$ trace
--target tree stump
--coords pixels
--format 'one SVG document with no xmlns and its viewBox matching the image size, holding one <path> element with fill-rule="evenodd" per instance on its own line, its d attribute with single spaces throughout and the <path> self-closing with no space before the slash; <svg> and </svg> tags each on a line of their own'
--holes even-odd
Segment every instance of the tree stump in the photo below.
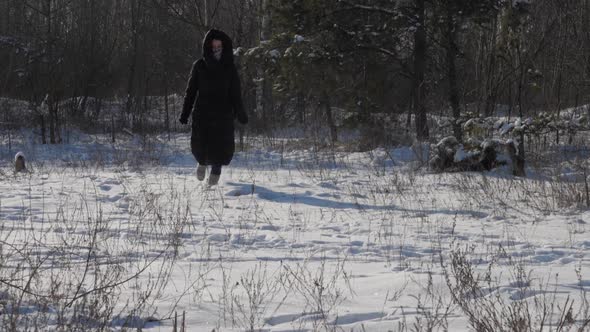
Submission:
<svg viewBox="0 0 590 332">
<path fill-rule="evenodd" d="M 512 175 L 520 177 L 526 177 L 525 166 L 525 161 L 520 154 L 517 153 L 516 145 L 515 145 L 514 141 L 510 141 L 506 143 L 506 151 L 510 158 L 512 163 Z"/>
<path fill-rule="evenodd" d="M 18 152 L 15 156 L 15 163 L 14 161 L 15 169 L 15 173 L 23 172 L 26 171 L 25 158 L 24 154 L 22 152 Z"/>
</svg>

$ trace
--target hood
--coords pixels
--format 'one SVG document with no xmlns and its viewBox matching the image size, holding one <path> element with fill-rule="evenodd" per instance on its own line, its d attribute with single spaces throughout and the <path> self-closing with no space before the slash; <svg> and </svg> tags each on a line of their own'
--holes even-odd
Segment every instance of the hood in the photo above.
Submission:
<svg viewBox="0 0 590 332">
<path fill-rule="evenodd" d="M 202 51 L 203 57 L 206 63 L 210 65 L 217 63 L 212 53 L 212 46 L 211 44 L 213 39 L 221 40 L 223 45 L 223 50 L 222 57 L 220 61 L 223 65 L 230 65 L 234 63 L 233 52 L 233 46 L 232 41 L 228 35 L 222 31 L 214 29 L 210 29 L 206 34 L 203 41 L 202 47 Z"/>
</svg>

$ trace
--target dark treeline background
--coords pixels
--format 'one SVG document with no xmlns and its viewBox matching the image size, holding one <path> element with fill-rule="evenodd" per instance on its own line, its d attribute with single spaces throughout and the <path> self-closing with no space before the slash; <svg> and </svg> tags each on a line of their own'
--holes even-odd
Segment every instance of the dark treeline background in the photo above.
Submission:
<svg viewBox="0 0 590 332">
<path fill-rule="evenodd" d="M 534 0 L 528 1 L 480 0 L 78 0 L 0 0 L 0 108 L 4 127 L 33 126 L 41 129 L 42 142 L 59 143 L 64 130 L 75 128 L 113 132 L 125 129 L 142 133 L 178 131 L 177 119 L 185 84 L 192 62 L 200 57 L 202 36 L 210 28 L 223 29 L 233 38 L 243 83 L 245 103 L 252 120 L 250 129 L 261 134 L 293 126 L 303 129 L 321 128 L 332 143 L 337 142 L 343 129 L 359 129 L 371 146 L 398 143 L 402 136 L 423 140 L 430 138 L 438 128 L 433 119 L 449 118 L 447 130 L 461 140 L 463 124 L 468 118 L 490 116 L 500 111 L 505 115 L 516 117 L 536 116 L 542 112 L 558 117 L 561 109 L 589 104 L 590 80 L 590 2 L 586 0 Z"/>
</svg>

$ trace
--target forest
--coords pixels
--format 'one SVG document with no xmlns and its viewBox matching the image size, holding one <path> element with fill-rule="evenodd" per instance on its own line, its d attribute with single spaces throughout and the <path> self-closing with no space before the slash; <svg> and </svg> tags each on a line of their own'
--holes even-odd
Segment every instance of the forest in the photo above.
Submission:
<svg viewBox="0 0 590 332">
<path fill-rule="evenodd" d="M 307 130 L 317 125 L 328 130 L 331 143 L 339 142 L 339 131 L 360 130 L 365 149 L 385 144 L 398 144 L 409 139 L 426 140 L 432 136 L 448 134 L 463 142 L 464 125 L 469 119 L 488 117 L 498 112 L 509 117 L 534 120 L 539 125 L 534 129 L 555 134 L 555 142 L 580 129 L 562 118 L 560 110 L 587 105 L 590 69 L 589 4 L 584 0 L 539 0 L 535 1 L 469 0 L 395 1 L 391 0 L 339 1 L 298 0 L 294 1 L 166 0 L 79 0 L 3 0 L 1 4 L 0 49 L 1 68 L 0 83 L 4 125 L 10 127 L 34 124 L 43 129 L 42 142 L 59 143 L 68 128 L 81 128 L 88 131 L 121 131 L 124 127 L 141 134 L 177 130 L 177 99 L 182 97 L 192 62 L 201 56 L 201 42 L 205 32 L 214 27 L 225 31 L 233 38 L 243 85 L 243 93 L 247 111 L 254 120 L 249 129 L 270 135 L 274 129 L 296 127 Z M 30 113 L 25 118 L 10 100 L 25 102 Z"/>
<path fill-rule="evenodd" d="M 590 329 L 590 149 L 590 0 L 0 0 L 0 331 L 373 331 L 582 332 Z"/>
</svg>

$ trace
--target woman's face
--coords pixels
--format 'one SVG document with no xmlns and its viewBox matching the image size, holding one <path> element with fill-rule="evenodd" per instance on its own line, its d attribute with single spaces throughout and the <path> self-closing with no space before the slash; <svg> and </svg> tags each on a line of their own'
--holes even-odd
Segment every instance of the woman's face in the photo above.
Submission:
<svg viewBox="0 0 590 332">
<path fill-rule="evenodd" d="M 222 41 L 221 40 L 213 39 L 212 42 L 212 52 L 214 57 L 218 60 L 222 59 L 221 58 L 222 53 L 223 49 Z"/>
</svg>

